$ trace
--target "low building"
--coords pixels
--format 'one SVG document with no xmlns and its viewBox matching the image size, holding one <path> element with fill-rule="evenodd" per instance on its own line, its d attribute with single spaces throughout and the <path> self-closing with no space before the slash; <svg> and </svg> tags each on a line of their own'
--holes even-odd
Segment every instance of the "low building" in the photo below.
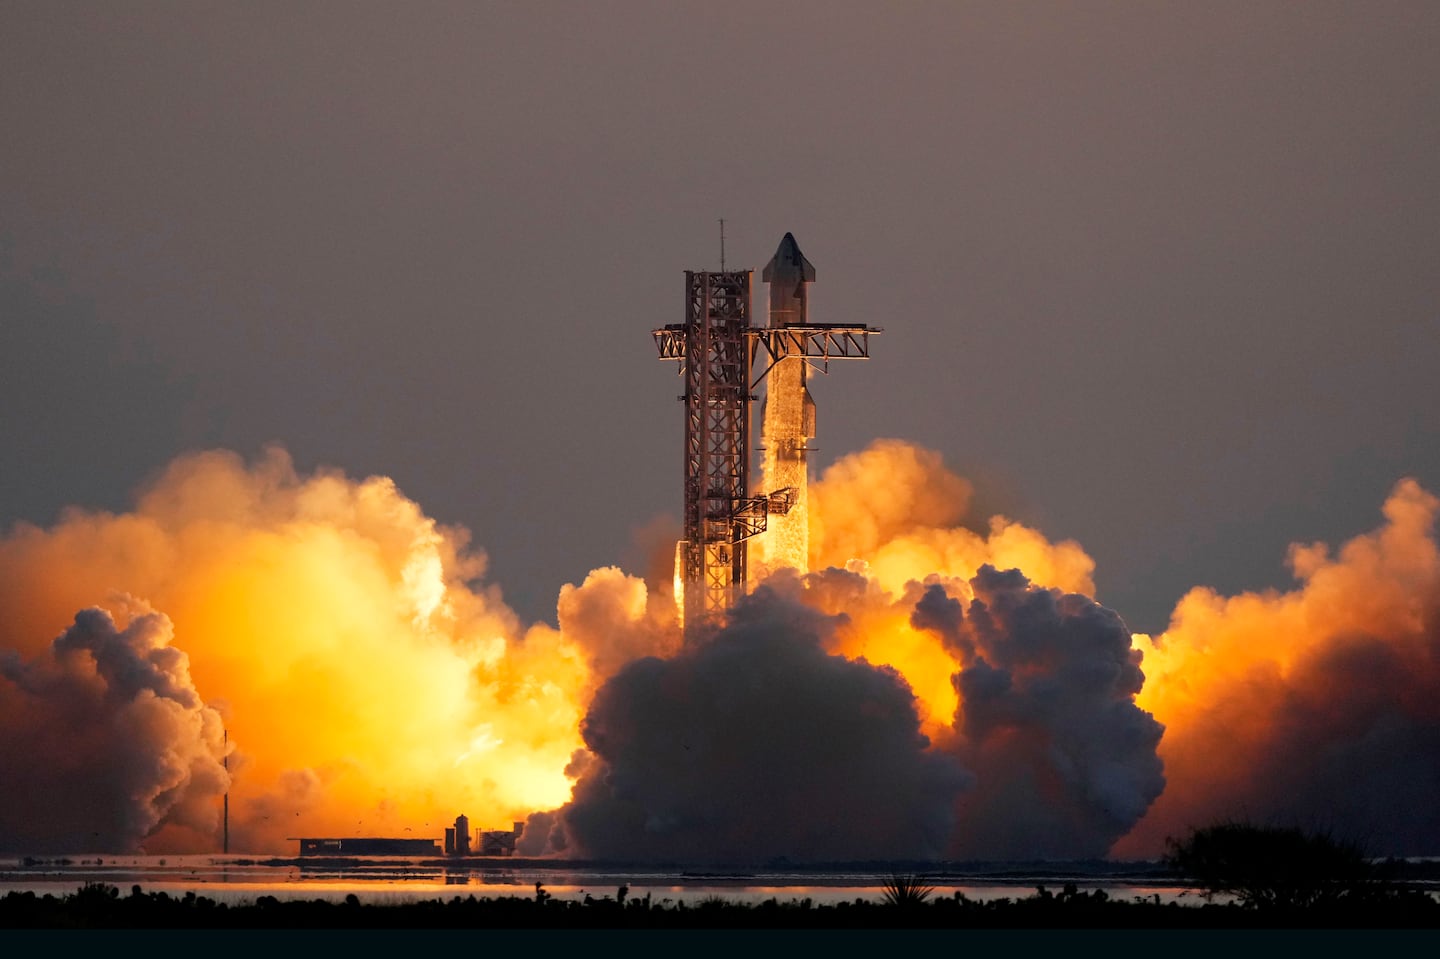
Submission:
<svg viewBox="0 0 1440 959">
<path fill-rule="evenodd" d="M 480 832 L 479 849 L 479 854 L 483 856 L 509 856 L 514 855 L 517 842 L 523 832 L 524 823 L 516 821 L 511 830 L 489 830 Z"/>
<path fill-rule="evenodd" d="M 358 837 L 340 838 L 299 838 L 299 855 L 306 856 L 438 856 L 441 851 L 436 840 L 404 838 Z"/>
</svg>

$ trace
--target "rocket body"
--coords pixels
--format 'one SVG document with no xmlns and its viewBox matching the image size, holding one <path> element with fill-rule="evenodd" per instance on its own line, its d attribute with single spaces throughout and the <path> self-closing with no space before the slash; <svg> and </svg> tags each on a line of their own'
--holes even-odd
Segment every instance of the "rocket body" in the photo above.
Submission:
<svg viewBox="0 0 1440 959">
<path fill-rule="evenodd" d="M 815 407 L 806 383 L 807 366 L 804 357 L 794 356 L 777 361 L 766 377 L 766 394 L 762 409 L 763 487 L 768 493 L 789 487 L 795 490 L 793 505 L 788 513 L 769 516 L 757 559 L 762 573 L 789 566 L 803 573 L 808 571 L 808 445 L 815 435 Z M 808 286 L 815 281 L 816 271 L 802 253 L 792 234 L 787 233 L 761 276 L 769 289 L 768 325 L 774 329 L 808 324 Z"/>
</svg>

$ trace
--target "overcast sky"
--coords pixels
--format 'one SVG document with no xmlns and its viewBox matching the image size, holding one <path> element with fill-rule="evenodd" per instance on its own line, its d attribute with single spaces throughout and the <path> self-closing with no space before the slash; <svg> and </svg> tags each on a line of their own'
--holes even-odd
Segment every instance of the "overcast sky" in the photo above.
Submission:
<svg viewBox="0 0 1440 959">
<path fill-rule="evenodd" d="M 1230 592 L 1286 584 L 1290 541 L 1339 541 L 1377 526 L 1385 493 L 1405 475 L 1440 493 L 1440 175 L 1440 5 L 1432 2 L 568 2 L 0 2 L 0 523 L 52 523 L 66 505 L 122 510 L 145 479 L 188 449 L 286 447 L 301 467 L 390 476 L 436 520 L 468 527 L 491 558 L 490 577 L 526 620 L 552 620 L 557 589 L 603 564 L 641 567 L 636 531 L 682 512 L 682 418 L 674 366 L 657 361 L 650 329 L 683 320 L 683 271 L 719 268 L 719 218 L 725 218 L 727 266 L 760 269 L 789 230 L 817 269 L 812 320 L 884 327 L 868 363 L 843 364 L 811 382 L 818 409 L 818 468 L 883 436 L 932 447 L 980 488 L 979 504 L 1080 543 L 1095 559 L 1098 597 L 1137 630 L 1160 631 L 1177 599 L 1194 584 Z"/>
</svg>

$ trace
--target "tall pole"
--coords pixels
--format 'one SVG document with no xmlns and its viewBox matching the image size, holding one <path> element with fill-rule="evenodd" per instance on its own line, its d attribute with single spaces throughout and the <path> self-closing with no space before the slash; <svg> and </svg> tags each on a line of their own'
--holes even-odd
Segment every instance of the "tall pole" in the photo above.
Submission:
<svg viewBox="0 0 1440 959">
<path fill-rule="evenodd" d="M 223 852 L 228 855 L 228 790 L 229 786 L 228 769 L 228 727 L 224 732 L 224 754 L 222 759 L 226 775 L 226 789 L 223 800 Z"/>
</svg>

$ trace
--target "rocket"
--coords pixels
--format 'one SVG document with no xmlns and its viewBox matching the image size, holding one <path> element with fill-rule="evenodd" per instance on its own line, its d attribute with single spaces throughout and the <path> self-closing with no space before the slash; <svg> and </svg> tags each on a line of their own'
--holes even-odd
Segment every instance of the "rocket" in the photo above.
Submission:
<svg viewBox="0 0 1440 959">
<path fill-rule="evenodd" d="M 772 258 L 762 271 L 762 279 L 769 287 L 768 326 L 774 328 L 809 324 L 808 286 L 816 280 L 816 271 L 800 249 L 793 235 L 787 231 Z M 763 409 L 767 409 L 773 395 L 796 389 L 795 384 L 787 381 L 797 380 L 801 407 L 801 418 L 798 424 L 776 424 L 793 426 L 793 432 L 789 429 L 778 435 L 795 440 L 792 450 L 795 457 L 803 462 L 808 440 L 815 437 L 815 406 L 806 384 L 806 365 L 803 359 L 797 357 L 783 360 L 771 374 Z M 783 373 L 780 379 L 788 382 L 780 384 L 775 378 L 775 373 Z"/>
<path fill-rule="evenodd" d="M 787 232 L 769 263 L 763 268 L 762 279 L 769 287 L 769 327 L 781 327 L 808 323 L 808 285 L 816 280 L 816 271 L 800 249 L 792 234 Z"/>
<path fill-rule="evenodd" d="M 807 361 L 801 356 L 791 356 L 777 362 L 767 375 L 766 395 L 762 409 L 764 460 L 764 488 L 771 492 L 786 488 L 795 489 L 794 504 L 788 514 L 772 516 L 760 547 L 763 566 L 770 570 L 785 566 L 808 572 L 807 454 L 810 440 L 815 436 L 815 406 L 806 384 Z M 770 262 L 763 268 L 762 278 L 769 288 L 768 326 L 773 329 L 806 325 L 809 321 L 808 288 L 816 279 L 815 267 L 805 257 L 791 233 L 786 233 Z"/>
</svg>

